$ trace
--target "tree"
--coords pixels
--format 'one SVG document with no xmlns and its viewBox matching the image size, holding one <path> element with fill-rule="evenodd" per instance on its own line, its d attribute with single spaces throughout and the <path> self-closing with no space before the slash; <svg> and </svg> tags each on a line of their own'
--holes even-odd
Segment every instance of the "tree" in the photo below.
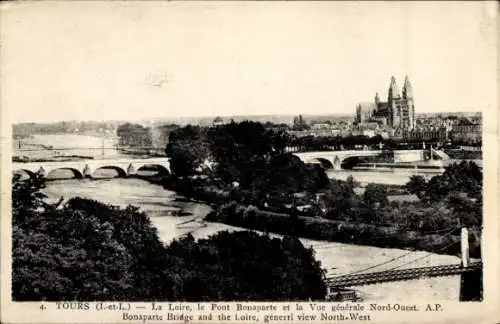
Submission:
<svg viewBox="0 0 500 324">
<path fill-rule="evenodd" d="M 459 225 L 469 227 L 477 227 L 482 225 L 482 203 L 470 199 L 466 194 L 454 192 L 448 197 L 448 205 L 451 210 L 453 210 L 454 214 L 457 219 Z"/>
<path fill-rule="evenodd" d="M 387 188 L 384 186 L 376 184 L 370 183 L 366 188 L 365 192 L 364 193 L 363 199 L 366 204 L 370 206 L 373 206 L 377 204 L 381 206 L 384 206 L 388 204 Z"/>
<path fill-rule="evenodd" d="M 178 141 L 169 143 L 166 150 L 167 154 L 170 158 L 170 166 L 173 174 L 182 177 L 187 176 L 191 176 L 198 173 L 198 170 L 209 157 L 210 156 L 209 145 L 208 143 L 202 140 L 193 140 L 189 141 Z"/>
<path fill-rule="evenodd" d="M 462 161 L 459 165 L 455 163 L 447 166 L 443 175 L 433 176 L 427 184 L 426 189 L 425 196 L 432 201 L 439 201 L 446 198 L 451 192 L 461 192 L 466 193 L 469 197 L 478 199 L 478 198 L 482 197 L 482 186 L 483 178 L 481 169 L 473 162 Z"/>
<path fill-rule="evenodd" d="M 166 148 L 166 153 L 170 158 L 170 166 L 173 173 L 174 174 L 181 177 L 187 176 L 191 176 L 197 173 L 199 168 L 210 158 L 210 144 L 206 138 L 206 131 L 197 126 L 188 125 L 171 131 L 169 137 L 169 142 Z"/>
<path fill-rule="evenodd" d="M 14 226 L 26 222 L 36 221 L 29 217 L 37 212 L 37 210 L 42 208 L 46 205 L 44 201 L 45 195 L 40 191 L 45 186 L 43 176 L 37 173 L 36 173 L 25 180 L 21 180 L 21 174 L 14 174 L 12 181 L 12 218 Z"/>
<path fill-rule="evenodd" d="M 427 183 L 424 177 L 419 175 L 414 175 L 410 177 L 410 181 L 406 184 L 406 188 L 410 194 L 414 194 L 420 199 L 422 199 L 425 195 L 427 188 Z"/>
<path fill-rule="evenodd" d="M 325 191 L 325 195 L 323 199 L 324 203 L 328 210 L 326 217 L 330 219 L 341 219 L 347 221 L 357 217 L 356 212 L 361 206 L 361 202 L 353 190 L 354 187 L 352 182 L 350 181 L 345 182 L 340 180 L 335 180 L 331 179 Z"/>
<path fill-rule="evenodd" d="M 314 193 L 328 185 L 329 180 L 323 168 L 317 165 L 307 164 L 301 161 L 298 157 L 291 154 L 284 154 L 276 157 L 255 172 L 252 176 L 250 187 L 256 191 L 260 191 L 271 194 L 291 194 L 299 192 L 309 192 Z"/>
<path fill-rule="evenodd" d="M 286 145 L 286 139 L 283 132 L 275 132 L 267 129 L 260 123 L 249 121 L 245 121 L 240 123 L 231 122 L 220 127 L 210 129 L 208 135 L 208 140 L 211 145 L 211 152 L 216 163 L 216 174 L 222 179 L 228 183 L 235 181 L 244 186 L 248 183 L 249 175 L 257 168 L 261 167 L 273 157 L 283 152 Z"/>
<path fill-rule="evenodd" d="M 169 137 L 171 132 L 179 128 L 180 128 L 180 126 L 175 124 L 163 124 L 152 128 L 153 146 L 158 147 L 165 147 L 169 142 Z"/>
</svg>

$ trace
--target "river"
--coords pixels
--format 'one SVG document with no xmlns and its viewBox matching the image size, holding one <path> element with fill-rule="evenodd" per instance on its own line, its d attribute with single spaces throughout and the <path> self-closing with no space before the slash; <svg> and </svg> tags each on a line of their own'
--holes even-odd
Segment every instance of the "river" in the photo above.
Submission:
<svg viewBox="0 0 500 324">
<path fill-rule="evenodd" d="M 91 198 L 106 203 L 122 206 L 130 204 L 137 206 L 149 215 L 153 225 L 157 228 L 159 237 L 165 244 L 189 232 L 196 238 L 204 238 L 223 230 L 235 231 L 244 229 L 217 223 L 205 222 L 201 220 L 212 209 L 207 205 L 198 203 L 188 202 L 174 192 L 166 190 L 161 187 L 139 179 L 125 179 L 115 178 L 111 179 L 89 180 L 56 180 L 47 182 L 44 192 L 47 196 L 47 200 L 56 202 L 62 196 L 66 199 L 77 197 Z M 316 252 L 316 256 L 330 275 L 345 274 L 372 266 L 408 253 L 408 251 L 399 249 L 392 249 L 301 239 L 306 246 L 312 246 Z M 378 301 L 390 299 L 397 300 L 458 300 L 459 294 L 459 276 L 453 276 L 380 284 L 355 288 L 366 301 Z M 425 257 L 417 263 L 418 266 L 460 263 L 459 257 L 432 254 L 427 252 L 413 252 L 395 262 L 370 270 L 376 271 L 398 266 L 402 268 L 415 266 L 415 264 L 404 266 L 406 262 Z M 187 216 L 171 216 L 177 212 L 180 212 Z"/>
<path fill-rule="evenodd" d="M 37 134 L 30 137 L 19 140 L 13 140 L 12 145 L 14 155 L 27 157 L 35 159 L 38 158 L 50 158 L 76 155 L 97 158 L 106 158 L 123 156 L 114 147 L 117 141 L 115 137 L 101 137 L 71 134 L 57 134 L 43 135 Z"/>
</svg>

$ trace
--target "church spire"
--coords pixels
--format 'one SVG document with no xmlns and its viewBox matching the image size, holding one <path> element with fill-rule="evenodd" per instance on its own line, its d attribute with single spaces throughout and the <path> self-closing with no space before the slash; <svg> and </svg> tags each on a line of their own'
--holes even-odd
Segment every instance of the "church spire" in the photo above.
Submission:
<svg viewBox="0 0 500 324">
<path fill-rule="evenodd" d="M 413 98 L 413 93 L 411 84 L 407 75 L 406 74 L 403 89 L 403 97 L 404 99 Z"/>
<path fill-rule="evenodd" d="M 391 81 L 389 89 L 389 97 L 390 99 L 394 98 L 398 98 L 399 96 L 399 89 L 396 83 L 395 77 L 393 75 L 391 78 Z"/>
</svg>

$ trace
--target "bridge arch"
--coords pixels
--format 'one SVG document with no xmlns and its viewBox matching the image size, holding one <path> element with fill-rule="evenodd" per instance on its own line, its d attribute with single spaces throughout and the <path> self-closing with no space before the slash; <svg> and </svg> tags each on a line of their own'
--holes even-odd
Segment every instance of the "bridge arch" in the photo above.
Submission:
<svg viewBox="0 0 500 324">
<path fill-rule="evenodd" d="M 55 168 L 47 172 L 45 177 L 47 178 L 55 172 L 59 170 L 64 170 L 71 171 L 73 175 L 73 177 L 79 179 L 83 178 L 83 174 L 77 169 L 69 167 L 63 167 L 59 168 Z"/>
<path fill-rule="evenodd" d="M 117 172 L 118 173 L 118 177 L 126 177 L 127 175 L 127 171 L 122 168 L 118 166 L 110 165 L 104 165 L 95 168 L 92 173 L 92 177 L 95 177 L 98 170 L 113 170 Z"/>
<path fill-rule="evenodd" d="M 346 157 L 341 163 L 341 168 L 344 169 L 351 169 L 357 165 L 361 163 L 365 163 L 367 162 L 367 158 L 362 156 L 349 156 L 351 157 Z"/>
<path fill-rule="evenodd" d="M 333 163 L 329 160 L 325 158 L 318 157 L 316 158 L 309 159 L 307 163 L 310 163 L 321 164 L 322 167 L 326 169 L 330 169 L 334 167 Z"/>
<path fill-rule="evenodd" d="M 144 164 L 138 165 L 136 168 L 136 172 L 143 171 L 157 171 L 158 174 L 170 174 L 169 169 L 162 165 L 157 163 L 146 163 Z"/>
<path fill-rule="evenodd" d="M 21 180 L 23 180 L 23 174 L 26 175 L 27 175 L 28 178 L 34 178 L 35 176 L 35 172 L 32 171 L 27 169 L 14 169 L 16 170 L 12 170 L 13 177 L 16 174 L 20 174 L 21 176 Z M 25 180 L 27 178 L 25 177 L 24 177 Z"/>
</svg>

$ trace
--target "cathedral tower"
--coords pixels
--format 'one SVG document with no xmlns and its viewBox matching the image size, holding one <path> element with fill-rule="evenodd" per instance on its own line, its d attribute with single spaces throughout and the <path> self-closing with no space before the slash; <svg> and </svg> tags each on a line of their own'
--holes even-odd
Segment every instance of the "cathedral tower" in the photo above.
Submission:
<svg viewBox="0 0 500 324">
<path fill-rule="evenodd" d="M 402 91 L 403 93 L 403 98 L 406 102 L 407 114 L 407 125 L 410 129 L 414 128 L 415 124 L 415 117 L 413 92 L 411 84 L 407 75 L 405 78 L 403 89 Z"/>
<path fill-rule="evenodd" d="M 388 96 L 389 100 L 393 99 L 400 98 L 399 89 L 396 83 L 395 77 L 393 76 L 392 75 L 391 80 Z"/>
<path fill-rule="evenodd" d="M 395 128 L 400 126 L 401 120 L 401 110 L 399 106 L 398 108 L 397 102 L 400 98 L 399 89 L 396 83 L 395 77 L 392 75 L 389 88 L 388 95 L 389 121 L 389 125 Z"/>
<path fill-rule="evenodd" d="M 402 93 L 403 91 L 403 99 L 413 98 L 413 92 L 411 84 L 409 80 L 408 76 L 405 76 L 405 79 L 403 88 Z"/>
</svg>

